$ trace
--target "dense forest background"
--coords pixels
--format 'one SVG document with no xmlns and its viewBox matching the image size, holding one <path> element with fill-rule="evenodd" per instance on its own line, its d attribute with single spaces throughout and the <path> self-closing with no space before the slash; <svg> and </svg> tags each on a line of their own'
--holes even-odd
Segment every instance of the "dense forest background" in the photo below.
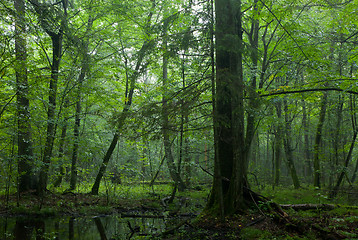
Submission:
<svg viewBox="0 0 358 240">
<path fill-rule="evenodd" d="M 181 0 L 99 0 L 63 0 L 59 1 L 17 0 L 0 0 L 0 161 L 0 192 L 5 193 L 35 191 L 42 194 L 48 189 L 61 188 L 74 191 L 86 186 L 87 191 L 96 194 L 105 188 L 103 181 L 128 182 L 173 181 L 179 191 L 203 183 L 211 183 L 214 172 L 214 126 L 219 120 L 213 117 L 216 92 L 215 83 L 215 10 L 213 1 Z M 248 150 L 248 178 L 251 185 L 293 186 L 297 188 L 307 185 L 329 189 L 331 198 L 335 196 L 343 184 L 354 185 L 358 168 L 358 153 L 355 144 L 358 132 L 357 109 L 358 10 L 358 2 L 350 0 L 243 0 L 241 4 L 242 36 L 243 112 L 246 143 Z M 232 39 L 226 39 L 229 45 Z"/>
</svg>

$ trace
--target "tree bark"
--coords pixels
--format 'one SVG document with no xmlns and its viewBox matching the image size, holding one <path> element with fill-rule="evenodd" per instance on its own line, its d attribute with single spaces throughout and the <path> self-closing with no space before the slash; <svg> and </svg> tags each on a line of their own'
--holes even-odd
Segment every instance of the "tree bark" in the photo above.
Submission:
<svg viewBox="0 0 358 240">
<path fill-rule="evenodd" d="M 214 169 L 221 175 L 214 177 L 213 189 L 206 207 L 207 211 L 219 211 L 218 206 L 222 205 L 224 215 L 229 215 L 239 210 L 244 209 L 246 205 L 244 199 L 244 187 L 247 186 L 247 153 L 245 150 L 245 130 L 244 121 L 243 92 L 244 86 L 242 68 L 242 51 L 243 47 L 242 40 L 241 13 L 241 1 L 227 0 L 219 0 L 215 1 L 216 19 L 216 100 L 214 124 L 217 132 L 215 136 L 216 148 L 216 159 Z M 224 204 L 220 204 L 220 199 L 223 195 Z M 215 213 L 220 215 L 220 212 Z"/>
<path fill-rule="evenodd" d="M 30 105 L 28 96 L 29 88 L 27 74 L 27 53 L 26 38 L 25 12 L 25 5 L 23 0 L 14 0 L 15 14 L 15 47 L 16 61 L 15 70 L 16 74 L 17 100 L 16 105 L 17 103 L 18 147 L 18 172 L 19 176 L 18 191 L 23 192 L 36 189 L 37 182 L 33 172 L 33 156 L 30 118 Z"/>
</svg>

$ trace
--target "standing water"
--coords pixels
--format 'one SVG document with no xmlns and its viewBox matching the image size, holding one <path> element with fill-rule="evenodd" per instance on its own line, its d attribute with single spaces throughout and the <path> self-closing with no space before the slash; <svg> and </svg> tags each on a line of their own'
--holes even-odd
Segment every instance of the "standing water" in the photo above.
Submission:
<svg viewBox="0 0 358 240">
<path fill-rule="evenodd" d="M 165 231 L 166 227 L 170 228 L 175 224 L 171 221 L 166 221 L 162 218 L 122 218 L 119 216 L 83 217 L 77 217 L 79 218 L 65 216 L 61 218 L 38 218 L 18 217 L 0 218 L 0 240 L 28 240 L 37 239 L 80 240 L 129 239 L 137 235 L 150 236 Z"/>
</svg>

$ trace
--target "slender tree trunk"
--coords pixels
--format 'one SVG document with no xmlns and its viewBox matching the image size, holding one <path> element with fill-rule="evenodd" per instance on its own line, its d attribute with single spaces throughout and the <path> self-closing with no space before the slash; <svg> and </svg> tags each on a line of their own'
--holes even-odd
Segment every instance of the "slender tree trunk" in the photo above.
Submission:
<svg viewBox="0 0 358 240">
<path fill-rule="evenodd" d="M 188 107 L 185 104 L 185 100 L 182 100 L 182 104 L 181 109 L 182 107 L 181 126 L 181 142 L 183 149 L 181 147 L 181 155 L 183 159 L 184 168 L 185 172 L 185 183 L 186 187 L 189 187 L 191 178 L 191 166 L 190 161 L 191 159 L 189 151 L 189 143 L 187 135 L 188 128 L 187 125 L 189 121 L 189 114 L 186 108 Z M 186 64 L 185 57 L 185 53 L 182 60 L 182 86 L 184 90 L 186 87 L 185 62 Z M 179 163 L 178 168 L 180 168 L 180 164 Z M 181 173 L 181 171 L 178 172 Z"/>
<path fill-rule="evenodd" d="M 124 108 L 123 107 L 122 113 L 116 125 L 116 130 L 109 148 L 108 149 L 99 170 L 94 183 L 91 190 L 91 194 L 98 195 L 101 180 L 105 172 L 110 159 L 113 152 L 118 141 L 120 132 L 123 126 L 128 114 L 132 101 L 136 81 L 140 74 L 142 69 L 142 63 L 147 52 L 154 46 L 154 42 L 150 40 L 146 40 L 143 44 L 141 48 L 138 53 L 137 62 L 135 68 L 134 73 L 129 76 L 127 74 L 127 83 Z M 152 1 L 152 6 L 149 14 L 145 23 L 149 26 L 153 13 L 154 8 L 155 9 L 156 5 L 156 1 Z"/>
<path fill-rule="evenodd" d="M 249 35 L 249 39 L 251 46 L 251 53 L 250 58 L 251 56 L 252 65 L 250 69 L 251 73 L 251 79 L 250 86 L 248 91 L 249 97 L 249 101 L 247 113 L 246 134 L 245 145 L 246 143 L 245 150 L 246 154 L 249 154 L 252 141 L 255 135 L 256 119 L 256 113 L 259 106 L 259 102 L 258 95 L 256 92 L 257 79 L 258 71 L 258 51 L 259 29 L 259 22 L 258 17 L 260 13 L 258 9 L 258 0 L 254 0 L 254 3 L 253 3 L 255 15 L 253 18 L 251 25 L 251 31 Z"/>
<path fill-rule="evenodd" d="M 351 183 L 353 184 L 355 182 L 358 170 L 358 159 L 356 159 L 356 163 L 355 168 L 353 174 L 351 178 Z"/>
<path fill-rule="evenodd" d="M 32 143 L 30 119 L 30 106 L 28 96 L 29 89 L 27 75 L 27 53 L 26 38 L 25 12 L 24 0 L 14 0 L 15 11 L 15 46 L 16 62 L 15 69 L 16 75 L 17 99 L 17 103 L 18 147 L 18 171 L 19 177 L 18 190 L 20 193 L 29 190 L 35 190 L 37 183 L 33 173 L 34 160 L 33 158 Z"/>
<path fill-rule="evenodd" d="M 67 120 L 65 117 L 64 122 L 61 131 L 61 135 L 59 143 L 58 158 L 60 161 L 61 162 L 59 168 L 59 174 L 56 179 L 53 185 L 55 186 L 53 187 L 58 187 L 61 185 L 63 178 L 63 177 L 65 174 L 65 168 L 63 163 L 64 151 L 65 141 L 67 133 Z M 66 99 L 65 102 L 65 109 L 67 108 L 69 103 L 68 99 Z"/>
<path fill-rule="evenodd" d="M 327 101 L 327 94 L 326 91 L 323 95 L 320 106 L 319 122 L 318 123 L 316 132 L 314 148 L 314 157 L 313 161 L 314 173 L 314 187 L 320 188 L 321 186 L 321 181 L 320 183 L 321 178 L 320 161 L 320 146 L 322 135 L 323 125 L 325 120 Z"/>
<path fill-rule="evenodd" d="M 341 184 L 345 175 L 347 176 L 347 171 L 348 166 L 350 161 L 351 161 L 355 144 L 355 142 L 357 138 L 358 132 L 356 116 L 355 101 L 355 97 L 354 100 L 352 96 L 351 95 L 350 102 L 350 112 L 352 121 L 353 135 L 349 151 L 347 155 L 345 160 L 344 167 L 340 173 L 335 186 L 330 193 L 329 197 L 334 199 L 337 195 Z M 347 177 L 348 181 L 349 181 L 348 177 Z"/>
<path fill-rule="evenodd" d="M 347 171 L 348 165 L 352 157 L 352 155 L 355 143 L 357 136 L 358 131 L 356 130 L 355 129 L 354 133 L 349 151 L 345 161 L 344 168 L 340 173 L 335 186 L 331 192 L 330 193 L 329 198 L 335 198 L 338 193 L 339 189 L 344 177 L 347 173 Z"/>
<path fill-rule="evenodd" d="M 72 156 L 71 167 L 70 190 L 74 190 L 76 188 L 77 180 L 77 161 L 78 157 L 79 139 L 79 132 L 81 120 L 80 118 L 81 114 L 81 94 L 83 82 L 85 78 L 88 73 L 90 64 L 90 57 L 88 51 L 89 40 L 87 37 L 87 41 L 83 42 L 81 47 L 82 55 L 82 65 L 80 74 L 78 78 L 77 92 L 76 107 L 75 115 L 74 136 L 74 142 Z M 87 28 L 86 32 L 87 34 L 92 30 L 93 20 L 90 15 L 88 21 Z"/>
<path fill-rule="evenodd" d="M 304 134 L 304 150 L 305 172 L 305 176 L 312 176 L 312 168 L 310 152 L 309 135 L 308 114 L 307 116 L 307 113 L 306 104 L 304 100 L 302 100 L 302 122 Z"/>
<path fill-rule="evenodd" d="M 294 162 L 292 146 L 291 141 L 292 134 L 291 129 L 292 119 L 289 119 L 288 107 L 287 100 L 284 100 L 285 121 L 285 138 L 283 142 L 284 147 L 286 156 L 287 166 L 291 176 L 293 183 L 295 189 L 301 188 L 300 187 L 300 185 L 295 166 Z"/>
<path fill-rule="evenodd" d="M 168 19 L 164 20 L 163 33 L 163 64 L 162 68 L 163 72 L 163 84 L 164 90 L 162 100 L 162 130 L 165 155 L 166 160 L 171 178 L 172 178 L 178 188 L 179 191 L 183 191 L 185 189 L 185 185 L 178 171 L 178 169 L 175 165 L 174 158 L 172 154 L 170 135 L 169 133 L 170 129 L 169 117 L 168 106 L 168 101 L 165 95 L 169 89 L 167 88 L 168 84 L 167 82 L 168 80 L 168 60 L 167 43 L 167 39 L 168 23 L 169 25 Z"/>
<path fill-rule="evenodd" d="M 51 39 L 52 43 L 52 62 L 50 63 L 51 67 L 51 76 L 49 86 L 49 91 L 47 111 L 47 120 L 46 139 L 42 163 L 40 170 L 39 177 L 38 191 L 39 195 L 43 195 L 47 188 L 48 177 L 48 173 L 50 165 L 55 137 L 56 131 L 56 118 L 55 114 L 56 108 L 57 86 L 58 81 L 60 64 L 62 52 L 62 46 L 63 34 L 64 26 L 67 20 L 67 5 L 63 3 L 63 15 L 58 19 L 52 18 L 51 14 L 56 14 L 54 13 L 50 13 L 45 14 L 44 11 L 47 7 L 45 3 L 41 3 L 36 0 L 30 0 L 29 2 L 32 4 L 40 19 L 40 22 L 43 29 Z M 59 22 L 59 27 L 54 27 L 58 29 L 53 28 L 55 24 L 48 24 L 49 21 L 54 21 Z"/>
<path fill-rule="evenodd" d="M 277 116 L 278 120 L 276 126 L 275 139 L 275 143 L 274 150 L 275 148 L 274 163 L 274 185 L 277 186 L 279 185 L 280 175 L 281 161 L 281 157 L 282 139 L 282 120 L 281 122 L 282 116 L 282 111 L 281 102 L 279 102 L 276 104 L 276 108 Z"/>
<path fill-rule="evenodd" d="M 47 188 L 48 176 L 48 172 L 51 160 L 52 153 L 55 136 L 56 117 L 55 114 L 56 108 L 57 86 L 59 71 L 61 55 L 62 43 L 62 38 L 63 36 L 62 29 L 60 29 L 59 33 L 55 33 L 49 32 L 52 42 L 53 58 L 51 68 L 51 76 L 49 88 L 49 97 L 47 113 L 47 121 L 46 140 L 42 166 L 40 170 L 39 187 L 38 191 L 41 196 Z"/>
<path fill-rule="evenodd" d="M 151 49 L 153 45 L 153 41 L 147 41 L 143 43 L 143 44 L 139 52 L 138 51 L 138 56 L 136 65 L 134 73 L 127 79 L 129 87 L 128 91 L 126 90 L 127 95 L 125 97 L 125 102 L 124 107 L 116 125 L 116 130 L 110 145 L 104 157 L 94 183 L 91 190 L 91 194 L 98 195 L 101 180 L 105 172 L 111 157 L 119 138 L 121 129 L 123 127 L 132 103 L 132 100 L 136 81 L 140 74 L 140 69 L 142 65 L 143 60 L 147 52 Z"/>
</svg>

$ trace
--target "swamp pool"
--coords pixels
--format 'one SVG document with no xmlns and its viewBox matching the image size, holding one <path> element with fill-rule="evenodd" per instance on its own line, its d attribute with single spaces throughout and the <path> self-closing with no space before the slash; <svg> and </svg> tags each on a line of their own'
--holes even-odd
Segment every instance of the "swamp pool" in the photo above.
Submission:
<svg viewBox="0 0 358 240">
<path fill-rule="evenodd" d="M 109 215 L 111 216 L 79 217 L 73 217 L 69 216 L 49 218 L 41 218 L 20 216 L 14 217 L 7 217 L 0 218 L 0 240 L 13 240 L 52 239 L 63 240 L 72 239 L 79 240 L 130 239 L 135 236 L 150 236 L 159 234 L 177 223 L 183 219 L 173 218 L 168 219 L 152 217 L 138 217 L 134 218 L 122 217 L 119 215 Z"/>
</svg>

